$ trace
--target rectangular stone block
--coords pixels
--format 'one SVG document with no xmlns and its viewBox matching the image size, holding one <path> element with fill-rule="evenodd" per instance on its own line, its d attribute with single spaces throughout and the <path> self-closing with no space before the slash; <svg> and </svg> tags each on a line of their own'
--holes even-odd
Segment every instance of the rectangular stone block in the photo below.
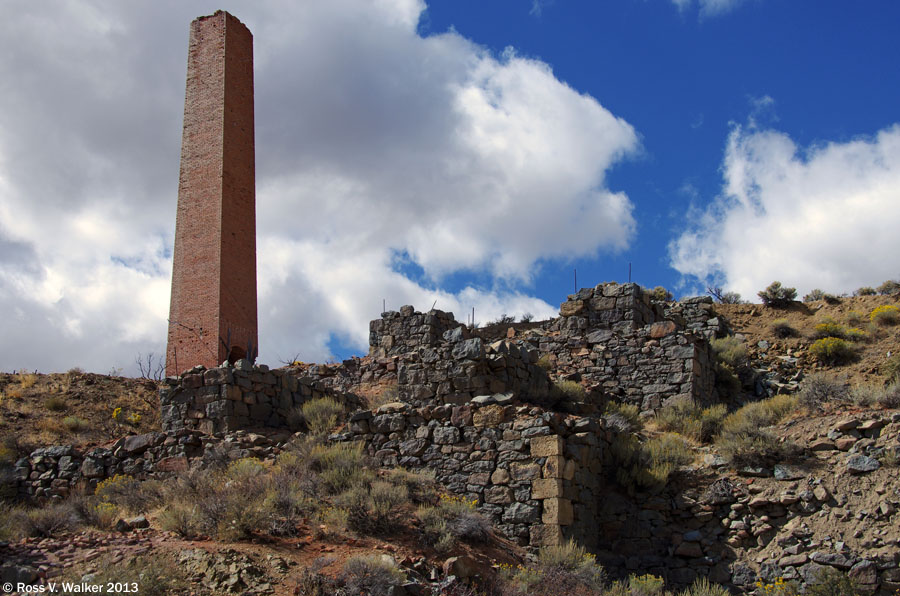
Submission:
<svg viewBox="0 0 900 596">
<path fill-rule="evenodd" d="M 221 385 L 221 396 L 226 399 L 233 401 L 240 401 L 242 397 L 242 393 L 241 389 L 237 385 L 231 384 Z"/>
<path fill-rule="evenodd" d="M 552 498 L 543 500 L 542 522 L 545 524 L 558 525 L 569 525 L 573 523 L 573 509 L 570 499 Z"/>
<path fill-rule="evenodd" d="M 559 455 L 555 455 L 551 456 L 548 456 L 542 471 L 543 478 L 564 478 L 565 463 L 566 461 L 564 457 Z"/>
<path fill-rule="evenodd" d="M 505 408 L 495 405 L 482 407 L 474 411 L 472 415 L 473 425 L 479 428 L 487 427 L 494 428 L 504 422 L 506 413 Z"/>
<path fill-rule="evenodd" d="M 530 442 L 531 457 L 545 457 L 557 455 L 563 455 L 564 451 L 564 442 L 562 438 L 556 435 L 533 437 Z"/>
<path fill-rule="evenodd" d="M 535 547 L 548 546 L 558 546 L 562 544 L 564 540 L 561 527 L 557 525 L 535 525 L 530 528 L 530 544 Z"/>
<path fill-rule="evenodd" d="M 535 479 L 532 483 L 531 495 L 533 499 L 543 500 L 544 499 L 558 498 L 563 496 L 563 484 L 561 479 Z"/>
</svg>

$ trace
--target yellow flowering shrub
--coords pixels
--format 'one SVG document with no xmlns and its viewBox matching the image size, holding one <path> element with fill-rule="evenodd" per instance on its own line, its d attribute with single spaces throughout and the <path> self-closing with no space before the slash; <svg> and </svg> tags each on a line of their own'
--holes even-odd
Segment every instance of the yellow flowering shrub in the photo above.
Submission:
<svg viewBox="0 0 900 596">
<path fill-rule="evenodd" d="M 900 323 L 900 308 L 893 305 L 882 305 L 872 310 L 870 314 L 870 321 L 878 325 L 889 326 Z"/>
<path fill-rule="evenodd" d="M 845 340 L 833 337 L 826 337 L 815 341 L 809 348 L 810 355 L 818 361 L 824 364 L 831 365 L 843 364 L 852 360 L 857 356 L 851 345 Z"/>
<path fill-rule="evenodd" d="M 796 583 L 792 582 L 785 582 L 784 578 L 778 577 L 772 582 L 766 582 L 762 580 L 758 580 L 755 585 L 758 587 L 757 596 L 797 596 L 799 593 Z"/>
</svg>

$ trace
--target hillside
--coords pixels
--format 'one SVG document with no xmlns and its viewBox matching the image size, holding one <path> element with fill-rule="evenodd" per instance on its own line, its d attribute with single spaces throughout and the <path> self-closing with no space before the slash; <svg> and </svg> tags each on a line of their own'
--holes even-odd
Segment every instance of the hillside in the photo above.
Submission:
<svg viewBox="0 0 900 596">
<path fill-rule="evenodd" d="M 745 336 L 752 356 L 770 360 L 781 356 L 796 357 L 800 359 L 799 365 L 806 371 L 823 370 L 838 376 L 851 385 L 885 382 L 884 364 L 891 354 L 896 354 L 900 345 L 900 326 L 885 326 L 873 325 L 869 320 L 869 314 L 878 306 L 900 304 L 900 295 L 888 296 L 863 296 L 839 298 L 832 304 L 823 300 L 808 303 L 794 302 L 789 308 L 771 308 L 756 304 L 716 304 L 714 310 L 723 314 L 730 322 L 735 332 Z M 848 328 L 856 328 L 864 332 L 864 336 L 853 344 L 858 356 L 857 360 L 835 367 L 825 367 L 808 356 L 808 348 L 813 341 L 816 325 L 832 321 Z M 778 337 L 773 324 L 782 321 L 797 333 L 786 337 Z M 762 340 L 770 345 L 764 356 L 758 345 Z"/>
<path fill-rule="evenodd" d="M 26 372 L 14 373 L 0 373 L 0 436 L 13 438 L 21 444 L 35 446 L 61 444 L 80 446 L 96 445 L 111 441 L 124 434 L 148 432 L 159 429 L 158 384 L 149 380 L 85 373 L 74 368 L 67 373 L 43 374 Z"/>
<path fill-rule="evenodd" d="M 93 457 L 123 457 L 123 469 L 140 470 L 151 463 L 179 473 L 140 483 L 123 474 L 114 482 L 89 482 L 67 499 L 30 510 L 5 510 L 0 520 L 3 581 L 139 581 L 143 593 L 197 593 L 331 594 L 341 586 L 371 594 L 472 594 L 466 584 L 476 578 L 488 593 L 523 594 L 599 593 L 602 578 L 590 557 L 576 551 L 556 551 L 554 562 L 530 558 L 526 548 L 502 536 L 472 505 L 427 478 L 371 468 L 362 454 L 325 446 L 323 430 L 347 434 L 356 423 L 338 408 L 303 412 L 305 431 L 292 434 L 236 431 L 214 441 L 185 430 L 164 443 L 151 432 L 159 428 L 154 382 L 72 372 L 60 375 L 0 374 L 0 432 L 4 437 L 6 470 L 33 446 L 72 445 Z M 865 296 L 772 309 L 761 305 L 714 305 L 748 347 L 743 381 L 779 371 L 803 387 L 798 396 L 779 395 L 764 401 L 751 382 L 739 401 L 760 405 L 752 415 L 742 408 L 714 441 L 695 433 L 690 413 L 641 421 L 624 410 L 613 413 L 645 446 L 675 430 L 690 453 L 656 488 L 618 483 L 613 472 L 604 489 L 600 562 L 619 583 L 615 595 L 663 594 L 661 584 L 628 575 L 634 571 L 668 576 L 670 589 L 691 583 L 698 574 L 743 590 L 773 593 L 780 581 L 805 580 L 825 571 L 852 578 L 865 593 L 900 589 L 897 462 L 900 451 L 900 392 L 885 388 L 887 359 L 900 345 L 900 325 L 873 325 L 866 319 L 876 306 L 897 304 L 898 296 Z M 385 418 L 416 417 L 419 411 L 389 401 L 397 395 L 387 376 L 350 387 L 352 375 L 338 379 L 335 366 L 302 368 L 361 395 Z M 817 326 L 828 321 L 865 331 L 852 344 L 856 356 L 844 365 L 823 365 L 809 354 Z M 764 431 L 765 447 L 755 458 L 730 459 L 727 426 L 745 420 Z M 666 561 L 680 561 L 682 568 L 663 572 L 645 537 L 664 531 L 670 542 Z M 38 456 L 61 471 L 71 452 L 61 448 Z M 537 410 L 513 408 L 521 416 L 503 428 L 520 427 Z M 576 416 L 552 414 L 551 424 L 581 425 Z M 778 337 L 775 322 L 794 331 L 789 337 Z M 200 461 L 182 457 L 199 449 L 207 454 Z M 809 388 L 814 381 L 820 391 L 811 397 Z"/>
</svg>

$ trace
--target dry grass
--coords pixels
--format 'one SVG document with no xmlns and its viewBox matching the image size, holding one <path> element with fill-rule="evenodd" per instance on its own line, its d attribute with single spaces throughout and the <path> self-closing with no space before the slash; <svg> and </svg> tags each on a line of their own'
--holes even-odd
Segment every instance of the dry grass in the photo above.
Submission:
<svg viewBox="0 0 900 596">
<path fill-rule="evenodd" d="M 13 434 L 32 444 L 51 444 L 62 440 L 79 446 L 91 443 L 97 444 L 117 438 L 122 434 L 121 424 L 110 416 L 111 409 L 119 408 L 133 415 L 130 419 L 137 422 L 131 427 L 139 434 L 159 429 L 159 409 L 156 385 L 143 380 L 116 378 L 73 371 L 64 374 L 0 373 L 0 389 L 4 393 L 0 403 L 0 434 Z M 60 411 L 76 415 L 68 419 L 59 416 Z"/>
<path fill-rule="evenodd" d="M 654 420 L 659 430 L 676 432 L 700 443 L 709 443 L 720 432 L 723 421 L 727 413 L 727 407 L 723 404 L 703 408 L 687 399 L 665 407 L 658 412 Z"/>
<path fill-rule="evenodd" d="M 399 401 L 399 392 L 396 384 L 385 386 L 366 393 L 364 397 L 366 408 L 370 410 L 375 410 L 379 407 L 386 404 Z"/>
</svg>

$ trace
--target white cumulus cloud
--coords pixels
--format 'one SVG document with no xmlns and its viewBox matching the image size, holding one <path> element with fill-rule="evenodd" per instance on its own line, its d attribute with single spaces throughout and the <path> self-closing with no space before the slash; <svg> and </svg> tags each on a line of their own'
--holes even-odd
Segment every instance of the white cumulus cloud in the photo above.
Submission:
<svg viewBox="0 0 900 596">
<path fill-rule="evenodd" d="M 735 126 L 729 137 L 722 166 L 724 181 L 722 194 L 702 213 L 694 213 L 695 224 L 670 245 L 671 265 L 685 275 L 714 282 L 755 300 L 757 292 L 774 280 L 797 288 L 800 296 L 816 287 L 832 293 L 850 292 L 861 286 L 872 286 L 900 275 L 895 255 L 900 253 L 900 154 L 900 123 L 883 129 L 873 136 L 842 142 L 831 142 L 800 149 L 784 132 Z"/>
<path fill-rule="evenodd" d="M 743 0 L 671 0 L 681 11 L 687 10 L 697 4 L 701 17 L 710 17 L 719 15 L 732 11 L 745 1 Z"/>
<path fill-rule="evenodd" d="M 365 352 L 369 320 L 379 315 L 383 299 L 391 309 L 410 302 L 423 311 L 433 304 L 462 318 L 474 306 L 480 321 L 508 312 L 550 316 L 555 308 L 527 295 L 534 272 L 546 259 L 566 259 L 626 248 L 636 229 L 628 196 L 605 186 L 605 171 L 640 148 L 637 132 L 594 99 L 557 80 L 548 64 L 506 52 L 499 57 L 454 32 L 421 37 L 415 28 L 426 4 L 418 0 L 240 3 L 174 2 L 108 4 L 93 0 L 16 4 L 0 24 L 0 306 L 9 315 L 1 324 L 0 367 L 62 370 L 75 365 L 103 372 L 119 366 L 132 371 L 136 352 L 164 352 L 180 143 L 188 28 L 191 19 L 224 7 L 246 23 L 255 36 L 258 260 L 261 360 L 273 363 L 296 355 L 310 361 L 327 359 L 334 338 Z M 493 287 L 469 287 L 457 278 L 470 272 L 491 276 Z"/>
</svg>

